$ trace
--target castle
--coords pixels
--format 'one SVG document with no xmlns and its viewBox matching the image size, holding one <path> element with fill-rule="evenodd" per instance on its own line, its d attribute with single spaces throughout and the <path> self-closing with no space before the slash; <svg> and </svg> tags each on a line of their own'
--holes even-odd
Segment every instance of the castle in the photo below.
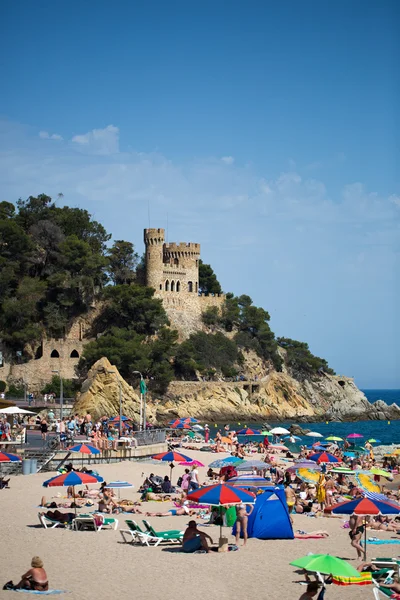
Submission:
<svg viewBox="0 0 400 600">
<path fill-rule="evenodd" d="M 201 330 L 203 326 L 201 316 L 206 309 L 212 306 L 220 307 L 226 297 L 222 294 L 208 296 L 199 292 L 199 277 L 200 243 L 165 243 L 165 229 L 150 228 L 144 230 L 146 277 L 144 283 L 155 290 L 155 297 L 160 298 L 173 328 L 178 329 L 180 341 L 186 338 L 192 333 Z M 45 339 L 33 349 L 35 358 L 23 364 L 11 364 L 3 360 L 0 352 L 0 380 L 19 382 L 29 382 L 31 391 L 39 391 L 55 372 L 61 373 L 64 379 L 72 379 L 76 377 L 76 368 L 85 345 L 92 340 L 88 336 L 93 321 L 101 309 L 100 302 L 86 314 L 77 318 L 63 339 Z"/>
<path fill-rule="evenodd" d="M 144 230 L 146 277 L 146 285 L 155 289 L 155 296 L 161 299 L 172 326 L 178 330 L 182 338 L 187 337 L 191 332 L 201 329 L 201 313 L 211 306 L 220 306 L 224 300 L 224 295 L 207 295 L 199 293 L 199 275 L 200 243 L 165 243 L 165 229 L 150 228 Z"/>
</svg>

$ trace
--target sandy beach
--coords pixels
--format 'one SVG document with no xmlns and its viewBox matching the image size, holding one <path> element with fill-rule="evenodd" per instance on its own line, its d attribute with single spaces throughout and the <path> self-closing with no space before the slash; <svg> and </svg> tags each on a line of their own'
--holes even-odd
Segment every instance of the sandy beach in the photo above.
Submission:
<svg viewBox="0 0 400 600">
<path fill-rule="evenodd" d="M 350 547 L 348 531 L 341 528 L 342 518 L 309 518 L 303 515 L 294 515 L 294 529 L 309 531 L 324 529 L 330 533 L 329 539 L 289 540 L 266 540 L 250 539 L 247 546 L 236 552 L 203 554 L 183 554 L 176 545 L 163 545 L 149 548 L 124 544 L 120 532 L 107 529 L 96 533 L 91 531 L 76 532 L 60 528 L 45 530 L 38 521 L 38 505 L 43 494 L 49 499 L 57 494 L 66 495 L 66 488 L 43 489 L 42 483 L 56 473 L 40 473 L 35 475 L 12 477 L 10 490 L 0 490 L 0 500 L 2 517 L 0 526 L 1 546 L 1 585 L 13 578 L 14 584 L 29 567 L 32 556 L 38 555 L 42 558 L 49 577 L 50 587 L 70 592 L 66 597 L 72 600 L 87 600 L 134 597 L 140 599 L 162 598 L 168 600 L 199 592 L 209 600 L 234 597 L 240 599 L 251 598 L 275 600 L 297 600 L 306 588 L 297 582 L 303 579 L 288 562 L 309 553 L 330 553 L 350 561 L 354 566 L 358 565 L 354 549 Z M 136 487 L 121 491 L 121 498 L 136 500 L 140 497 L 137 491 L 143 480 L 142 473 L 169 474 L 169 466 L 164 463 L 123 462 L 96 467 L 107 482 L 118 479 L 131 482 Z M 372 586 L 364 587 L 352 586 L 345 589 L 331 584 L 326 593 L 326 600 L 362 600 L 373 597 Z M 148 518 L 157 530 L 185 529 L 188 520 L 186 516 Z M 368 546 L 368 556 L 397 556 L 400 547 L 387 545 L 380 547 Z M 143 510 L 152 512 L 168 510 L 172 503 L 149 502 L 143 504 Z M 208 464 L 217 458 L 215 454 L 189 450 L 185 453 Z M 220 527 L 212 525 L 204 528 L 217 545 Z M 185 467 L 177 466 L 172 473 L 174 483 Z M 0 591 L 0 598 L 13 598 L 14 592 Z M 120 529 L 130 515 L 118 515 Z M 206 481 L 206 468 L 200 468 L 200 481 Z M 379 532 L 379 539 L 390 538 L 395 534 Z M 233 542 L 230 528 L 224 528 L 224 533 Z M 134 519 L 140 522 L 142 515 L 134 515 Z M 84 513 L 92 509 L 80 509 Z"/>
</svg>

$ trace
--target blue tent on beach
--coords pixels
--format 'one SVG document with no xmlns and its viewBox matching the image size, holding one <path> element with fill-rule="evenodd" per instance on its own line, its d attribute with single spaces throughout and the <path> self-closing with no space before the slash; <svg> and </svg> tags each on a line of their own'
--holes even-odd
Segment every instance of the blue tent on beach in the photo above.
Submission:
<svg viewBox="0 0 400 600">
<path fill-rule="evenodd" d="M 253 511 L 249 516 L 248 521 L 248 538 L 254 537 L 260 539 L 293 539 L 294 535 L 290 519 L 284 491 L 283 486 L 273 486 L 257 496 Z M 236 528 L 236 523 L 232 530 L 235 536 Z"/>
</svg>

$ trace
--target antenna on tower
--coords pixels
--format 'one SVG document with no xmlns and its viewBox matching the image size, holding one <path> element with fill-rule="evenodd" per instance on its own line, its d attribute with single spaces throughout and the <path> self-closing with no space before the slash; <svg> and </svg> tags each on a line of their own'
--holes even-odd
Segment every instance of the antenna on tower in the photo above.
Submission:
<svg viewBox="0 0 400 600">
<path fill-rule="evenodd" d="M 166 240 L 167 244 L 169 242 L 168 235 L 168 211 L 167 213 L 167 217 L 166 232 Z"/>
</svg>

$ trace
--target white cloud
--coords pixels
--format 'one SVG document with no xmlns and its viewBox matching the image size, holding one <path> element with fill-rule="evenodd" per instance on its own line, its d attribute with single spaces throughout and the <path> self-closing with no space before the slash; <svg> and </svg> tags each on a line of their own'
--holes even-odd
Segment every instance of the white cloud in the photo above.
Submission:
<svg viewBox="0 0 400 600">
<path fill-rule="evenodd" d="M 228 165 L 232 165 L 233 164 L 235 160 L 233 156 L 225 156 L 221 158 L 221 160 L 222 162 Z"/>
<path fill-rule="evenodd" d="M 72 142 L 81 146 L 83 150 L 91 154 L 106 155 L 117 154 L 119 151 L 119 128 L 112 125 L 109 125 L 103 129 L 93 129 L 85 134 L 72 136 Z"/>
<path fill-rule="evenodd" d="M 63 139 L 63 137 L 61 135 L 57 134 L 49 134 L 49 132 L 45 131 L 40 131 L 39 133 L 39 137 L 42 139 L 49 139 L 58 141 L 62 141 Z"/>
<path fill-rule="evenodd" d="M 391 195 L 388 200 L 396 206 L 400 208 L 400 196 L 395 195 Z"/>
</svg>

